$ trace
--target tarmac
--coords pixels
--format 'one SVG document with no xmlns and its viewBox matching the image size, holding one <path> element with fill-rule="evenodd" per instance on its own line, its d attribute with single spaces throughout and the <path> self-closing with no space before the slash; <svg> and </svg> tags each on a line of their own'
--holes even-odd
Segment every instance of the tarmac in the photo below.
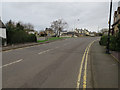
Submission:
<svg viewBox="0 0 120 90">
<path fill-rule="evenodd" d="M 119 64 L 115 58 L 113 58 L 111 54 L 107 54 L 106 55 L 104 46 L 100 46 L 99 43 L 99 41 L 96 41 L 92 46 L 90 52 L 90 58 L 91 68 L 91 72 L 92 76 L 91 74 L 93 81 L 92 79 L 93 87 L 94 88 L 118 88 L 118 87 L 120 88 L 119 78 L 120 74 L 119 75 L 120 70 L 119 72 L 120 68 L 119 70 L 120 65 Z"/>
</svg>

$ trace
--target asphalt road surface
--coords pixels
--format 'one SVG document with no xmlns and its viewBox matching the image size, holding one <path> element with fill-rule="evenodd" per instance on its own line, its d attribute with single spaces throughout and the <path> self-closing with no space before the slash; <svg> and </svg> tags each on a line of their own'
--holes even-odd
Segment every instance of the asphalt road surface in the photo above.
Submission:
<svg viewBox="0 0 120 90">
<path fill-rule="evenodd" d="M 8 51 L 3 52 L 3 66 L 1 67 L 3 71 L 2 75 L 3 77 L 3 84 L 2 82 L 3 88 L 75 88 L 77 87 L 79 71 L 80 71 L 81 63 L 84 52 L 89 43 L 99 38 L 97 37 L 81 37 L 79 38 L 69 38 L 65 40 L 62 40 L 40 45 L 30 47 L 22 48 L 14 50 Z M 91 83 L 91 80 L 87 80 L 87 87 L 92 87 L 92 85 L 88 82 L 90 81 Z M 83 75 L 84 74 L 81 74 L 81 79 Z M 91 75 L 88 75 L 88 79 L 90 76 Z"/>
</svg>

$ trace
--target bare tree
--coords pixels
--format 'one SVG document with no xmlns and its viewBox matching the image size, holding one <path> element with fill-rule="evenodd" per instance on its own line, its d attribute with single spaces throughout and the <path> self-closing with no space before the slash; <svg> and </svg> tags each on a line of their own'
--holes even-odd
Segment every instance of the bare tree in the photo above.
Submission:
<svg viewBox="0 0 120 90">
<path fill-rule="evenodd" d="M 34 26 L 32 24 L 28 23 L 29 24 L 24 24 L 24 28 L 27 30 L 34 30 Z"/>
<path fill-rule="evenodd" d="M 59 20 L 54 21 L 51 23 L 51 27 L 55 32 L 57 37 L 61 36 L 60 35 L 60 32 L 64 30 L 64 29 L 68 27 L 68 26 L 67 22 L 62 19 L 57 19 Z"/>
</svg>

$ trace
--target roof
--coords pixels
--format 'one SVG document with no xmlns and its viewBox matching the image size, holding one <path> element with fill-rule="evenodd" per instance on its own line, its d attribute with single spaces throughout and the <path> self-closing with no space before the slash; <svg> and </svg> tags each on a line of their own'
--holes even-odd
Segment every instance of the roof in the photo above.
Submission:
<svg viewBox="0 0 120 90">
<path fill-rule="evenodd" d="M 0 28 L 6 28 L 2 21 L 0 19 Z"/>
</svg>

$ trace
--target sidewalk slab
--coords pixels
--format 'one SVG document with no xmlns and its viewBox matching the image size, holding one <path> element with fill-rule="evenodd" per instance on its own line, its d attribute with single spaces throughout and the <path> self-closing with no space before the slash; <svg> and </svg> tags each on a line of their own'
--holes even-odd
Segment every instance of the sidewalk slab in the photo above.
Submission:
<svg viewBox="0 0 120 90">
<path fill-rule="evenodd" d="M 99 41 L 96 41 L 91 47 L 90 53 L 90 57 L 92 69 L 92 73 L 93 77 L 92 75 L 93 81 L 93 88 L 118 88 L 118 80 L 119 82 L 118 78 L 119 80 L 118 75 L 119 77 L 118 73 L 119 75 L 118 70 L 118 64 L 119 64 L 110 54 L 106 54 L 105 52 L 105 48 L 104 47 L 99 45 Z"/>
</svg>

